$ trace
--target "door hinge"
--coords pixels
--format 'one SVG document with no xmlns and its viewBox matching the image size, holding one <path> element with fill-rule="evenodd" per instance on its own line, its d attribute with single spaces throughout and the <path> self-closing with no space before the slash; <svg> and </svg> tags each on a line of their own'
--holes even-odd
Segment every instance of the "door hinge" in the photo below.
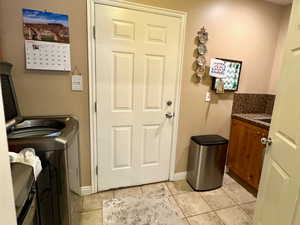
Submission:
<svg viewBox="0 0 300 225">
<path fill-rule="evenodd" d="M 94 103 L 94 109 L 96 113 L 97 111 L 97 102 Z"/>
<path fill-rule="evenodd" d="M 98 166 L 96 166 L 96 175 L 98 175 Z"/>
<path fill-rule="evenodd" d="M 95 26 L 93 26 L 93 38 L 96 39 L 96 33 Z"/>
</svg>

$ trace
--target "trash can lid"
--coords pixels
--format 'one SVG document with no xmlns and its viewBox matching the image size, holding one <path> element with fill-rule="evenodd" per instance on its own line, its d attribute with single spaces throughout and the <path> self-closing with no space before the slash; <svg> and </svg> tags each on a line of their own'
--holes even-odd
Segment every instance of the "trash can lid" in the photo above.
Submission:
<svg viewBox="0 0 300 225">
<path fill-rule="evenodd" d="M 192 136 L 191 139 L 192 140 L 198 144 L 203 146 L 218 145 L 227 144 L 228 142 L 229 141 L 221 136 L 217 135 L 201 135 L 199 136 Z"/>
</svg>

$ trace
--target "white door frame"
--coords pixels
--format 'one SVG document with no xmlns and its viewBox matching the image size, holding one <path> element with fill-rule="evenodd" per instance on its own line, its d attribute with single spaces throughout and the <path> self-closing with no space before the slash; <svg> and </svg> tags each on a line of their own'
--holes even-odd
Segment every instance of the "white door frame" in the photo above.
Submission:
<svg viewBox="0 0 300 225">
<path fill-rule="evenodd" d="M 169 176 L 169 180 L 174 180 L 175 176 L 176 149 L 177 143 L 178 124 L 179 120 L 180 101 L 181 87 L 182 71 L 184 50 L 186 21 L 187 13 L 185 12 L 178 11 L 167 9 L 150 6 L 121 0 L 87 0 L 87 6 L 88 50 L 89 72 L 89 94 L 90 128 L 90 137 L 91 159 L 91 188 L 90 192 L 94 193 L 99 191 L 98 183 L 97 181 L 98 177 L 97 173 L 98 167 L 97 136 L 97 124 L 96 107 L 97 109 L 96 88 L 95 51 L 95 40 L 93 35 L 95 22 L 95 4 L 99 4 L 112 6 L 157 14 L 179 18 L 182 24 L 180 38 L 178 59 L 179 65 L 178 64 L 177 82 L 176 86 L 177 86 L 175 101 L 175 114 L 173 132 L 172 137 L 170 163 Z"/>
</svg>

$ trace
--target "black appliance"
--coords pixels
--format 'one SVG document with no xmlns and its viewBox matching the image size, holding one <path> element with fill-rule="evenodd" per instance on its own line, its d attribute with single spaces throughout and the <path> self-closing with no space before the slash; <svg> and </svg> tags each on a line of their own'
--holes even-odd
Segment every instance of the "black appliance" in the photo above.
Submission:
<svg viewBox="0 0 300 225">
<path fill-rule="evenodd" d="M 41 116 L 25 117 L 21 116 L 18 106 L 11 75 L 12 64 L 0 62 L 0 80 L 3 96 L 9 151 L 19 152 L 24 148 L 34 148 L 37 155 L 41 160 L 43 169 L 36 181 L 37 193 L 37 202 L 40 218 L 40 225 L 75 225 L 79 223 L 79 219 L 80 213 L 76 204 L 71 198 L 80 192 L 79 131 L 79 125 L 77 120 L 73 117 L 68 115 L 60 116 Z"/>
<path fill-rule="evenodd" d="M 37 200 L 35 180 L 34 181 L 33 167 L 19 163 L 11 163 L 11 170 L 13 187 L 15 203 L 16 210 L 17 220 L 18 225 L 39 225 L 38 209 L 37 204 Z"/>
</svg>

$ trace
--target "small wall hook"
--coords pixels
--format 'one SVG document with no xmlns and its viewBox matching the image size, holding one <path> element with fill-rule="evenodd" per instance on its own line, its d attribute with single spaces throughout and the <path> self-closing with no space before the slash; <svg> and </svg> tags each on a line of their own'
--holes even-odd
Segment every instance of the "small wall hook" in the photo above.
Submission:
<svg viewBox="0 0 300 225">
<path fill-rule="evenodd" d="M 77 66 L 75 66 L 73 72 L 72 70 L 72 75 L 81 75 L 80 71 L 78 70 Z"/>
</svg>

